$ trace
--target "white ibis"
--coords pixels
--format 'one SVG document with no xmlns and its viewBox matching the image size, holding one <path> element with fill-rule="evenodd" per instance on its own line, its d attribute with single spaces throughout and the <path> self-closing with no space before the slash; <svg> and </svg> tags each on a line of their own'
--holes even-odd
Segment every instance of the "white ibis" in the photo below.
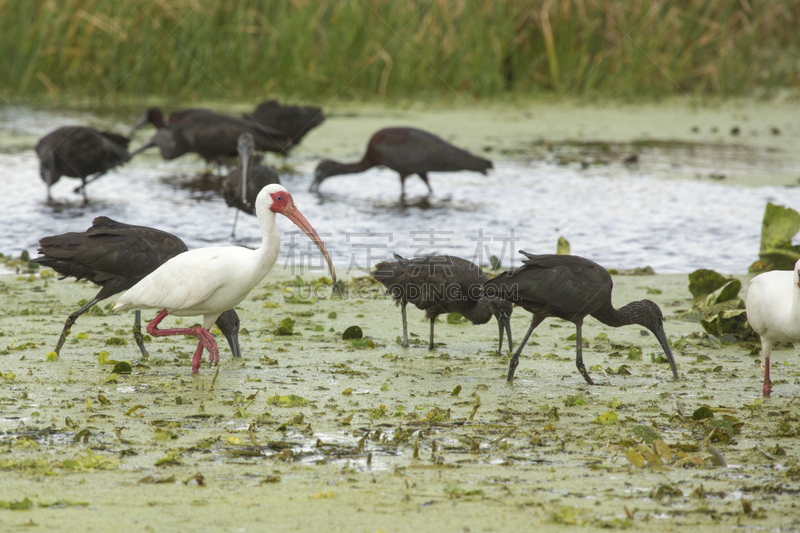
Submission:
<svg viewBox="0 0 800 533">
<path fill-rule="evenodd" d="M 235 246 L 202 248 L 185 252 L 169 260 L 122 295 L 113 308 L 119 311 L 141 309 L 162 309 L 146 329 L 152 336 L 191 335 L 198 337 L 198 346 L 192 361 L 192 372 L 198 372 L 204 347 L 208 349 L 210 363 L 216 363 L 219 359 L 218 349 L 208 330 L 222 312 L 238 305 L 272 268 L 279 254 L 280 236 L 276 223 L 276 213 L 283 214 L 308 235 L 324 255 L 334 281 L 336 277 L 330 256 L 318 234 L 297 208 L 289 192 L 282 186 L 275 184 L 262 188 L 256 199 L 256 212 L 262 235 L 262 244 L 255 250 Z M 168 313 L 177 316 L 203 316 L 203 326 L 160 330 L 157 326 Z"/>
<path fill-rule="evenodd" d="M 60 274 L 61 278 L 74 277 L 78 280 L 86 279 L 102 287 L 94 298 L 68 317 L 54 351 L 59 354 L 73 324 L 83 314 L 100 301 L 130 288 L 169 259 L 187 250 L 185 243 L 178 237 L 170 233 L 147 227 L 125 224 L 106 217 L 96 217 L 88 231 L 78 233 L 74 232 L 42 238 L 39 243 L 39 256 L 32 261 L 51 268 Z M 216 322 L 228 342 L 235 358 L 241 357 L 238 339 L 239 317 L 232 308 L 220 315 Z M 134 338 L 144 358 L 149 357 L 143 342 L 140 311 L 136 310 L 133 330 Z"/>
<path fill-rule="evenodd" d="M 576 366 L 588 384 L 594 384 L 584 366 L 582 358 L 582 324 L 585 317 L 590 315 L 606 325 L 614 327 L 637 324 L 647 328 L 655 335 L 669 360 L 674 378 L 678 379 L 676 365 L 663 326 L 663 315 L 658 305 L 649 300 L 634 301 L 618 309 L 613 308 L 611 297 L 613 282 L 608 272 L 600 265 L 592 261 L 578 256 L 564 255 L 535 255 L 519 251 L 527 257 L 523 266 L 503 273 L 484 284 L 484 293 L 506 299 L 534 314 L 531 324 L 520 346 L 511 359 L 507 379 L 511 383 L 522 350 L 535 328 L 547 317 L 556 317 L 575 323 L 577 330 Z"/>
<path fill-rule="evenodd" d="M 763 395 L 768 397 L 771 393 L 770 366 L 771 351 L 775 342 L 800 342 L 800 260 L 798 260 L 792 271 L 770 271 L 754 277 L 751 281 L 746 298 L 746 314 L 751 327 L 760 336 L 764 361 L 764 370 Z"/>
<path fill-rule="evenodd" d="M 395 253 L 395 262 L 382 262 L 376 265 L 373 277 L 385 286 L 389 295 L 401 306 L 403 329 L 403 346 L 408 347 L 406 308 L 407 303 L 412 303 L 418 308 L 426 311 L 426 317 L 430 322 L 430 335 L 429 350 L 434 350 L 434 324 L 437 316 L 444 313 L 457 312 L 475 324 L 485 324 L 495 315 L 499 328 L 499 344 L 498 353 L 502 352 L 504 330 L 508 332 L 509 351 L 512 350 L 510 319 L 513 308 L 509 301 L 483 295 L 481 286 L 488 278 L 481 268 L 469 261 L 458 257 L 440 254 L 406 259 Z"/>
</svg>

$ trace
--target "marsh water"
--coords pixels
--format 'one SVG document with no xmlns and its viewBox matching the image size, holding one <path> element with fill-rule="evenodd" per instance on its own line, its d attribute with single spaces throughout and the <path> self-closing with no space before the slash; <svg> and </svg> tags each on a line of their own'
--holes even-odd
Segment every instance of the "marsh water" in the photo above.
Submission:
<svg viewBox="0 0 800 533">
<path fill-rule="evenodd" d="M 322 235 L 337 267 L 369 267 L 395 252 L 408 256 L 437 251 L 459 255 L 486 265 L 493 254 L 507 267 L 518 263 L 518 249 L 551 254 L 560 235 L 571 243 L 573 252 L 614 268 L 650 266 L 658 272 L 675 273 L 707 268 L 742 274 L 757 257 L 765 202 L 800 207 L 800 154 L 791 148 L 794 111 L 765 117 L 737 108 L 701 114 L 684 107 L 682 114 L 663 107 L 652 119 L 655 125 L 643 126 L 636 111 L 538 107 L 533 110 L 442 112 L 360 109 L 335 112 L 286 159 L 269 154 L 266 162 L 276 166 L 300 209 Z M 24 249 L 34 253 L 39 237 L 89 228 L 94 217 L 104 215 L 125 222 L 156 227 L 179 235 L 192 247 L 235 243 L 256 247 L 261 237 L 255 217 L 241 216 L 235 241 L 230 235 L 234 214 L 219 193 L 220 172 L 191 154 L 167 163 L 153 149 L 88 186 L 88 204 L 74 191 L 80 180 L 63 177 L 52 189 L 53 201 L 48 203 L 33 147 L 39 137 L 60 125 L 84 123 L 125 134 L 136 117 L 135 112 L 103 113 L 57 111 L 8 106 L 0 110 L 0 252 L 17 255 Z M 488 177 L 469 172 L 432 174 L 432 196 L 417 177 L 407 179 L 407 198 L 401 202 L 397 174 L 378 167 L 362 174 L 328 179 L 317 194 L 307 192 L 315 165 L 323 156 L 349 160 L 359 159 L 372 130 L 392 124 L 418 124 L 494 161 L 495 167 Z M 316 248 L 286 220 L 279 221 L 284 243 L 278 266 L 322 267 Z M 135 148 L 152 134 L 152 129 L 140 132 L 130 145 Z M 548 129 L 552 121 L 569 123 L 571 116 L 579 117 L 566 134 L 562 123 Z"/>
<path fill-rule="evenodd" d="M 707 335 L 693 314 L 686 273 L 699 266 L 740 274 L 757 258 L 762 214 L 767 200 L 798 209 L 800 105 L 749 102 L 704 108 L 685 102 L 676 105 L 589 107 L 566 104 L 448 109 L 335 109 L 286 162 L 273 158 L 300 208 L 323 236 L 338 268 L 368 265 L 394 251 L 409 255 L 436 247 L 471 258 L 484 245 L 508 267 L 512 249 L 553 252 L 559 235 L 571 241 L 572 251 L 613 267 L 653 266 L 658 276 L 615 276 L 615 303 L 650 297 L 662 308 L 681 379 L 673 381 L 654 338 L 636 327 L 609 328 L 590 318 L 583 326 L 584 357 L 598 386 L 588 386 L 575 368 L 575 327 L 553 318 L 540 326 L 526 346 L 513 385 L 505 380 L 509 360 L 497 352 L 496 324 L 474 325 L 438 320 L 435 351 L 426 350 L 428 326 L 421 311 L 409 308 L 410 348 L 399 347 L 400 311 L 385 298 L 383 287 L 343 275 L 350 298 L 297 300 L 284 291 L 295 282 L 291 271 L 272 272 L 240 305 L 242 360 L 232 359 L 226 347 L 216 370 L 204 361 L 197 375 L 188 366 L 196 341 L 182 336 L 148 339 L 149 359 L 143 359 L 130 337 L 131 316 L 108 312 L 107 301 L 80 318 L 58 358 L 49 354 L 68 314 L 98 291 L 94 284 L 57 281 L 48 269 L 0 277 L 0 530 L 108 531 L 111 523 L 124 530 L 185 531 L 297 531 L 561 531 L 566 523 L 590 529 L 691 527 L 700 532 L 734 529 L 800 530 L 796 509 L 800 426 L 798 351 L 781 347 L 773 353 L 773 397 L 762 398 L 757 340 L 735 343 Z M 53 189 L 54 202 L 48 205 L 32 148 L 37 138 L 60 124 L 85 123 L 125 133 L 137 113 L 98 114 L 5 107 L 0 109 L 0 252 L 33 251 L 40 236 L 86 229 L 98 214 L 176 232 L 192 247 L 228 242 L 233 214 L 214 190 L 216 179 L 191 155 L 165 164 L 154 154 L 138 158 L 90 186 L 88 205 L 72 191 L 78 180 L 63 179 Z M 433 196 L 411 178 L 406 204 L 400 202 L 397 176 L 383 169 L 324 182 L 320 196 L 306 191 L 318 158 L 359 159 L 370 133 L 388 124 L 418 125 L 496 161 L 489 178 L 465 173 L 432 175 Z M 280 266 L 290 253 L 315 261 L 304 237 L 285 235 Z M 239 237 L 250 246 L 259 242 L 254 218 L 240 217 Z M 510 317 L 517 342 L 528 326 L 531 315 L 519 309 Z M 352 324 L 362 327 L 365 339 L 344 340 L 342 332 Z M 131 373 L 118 373 L 108 360 L 132 362 Z M 284 320 L 292 324 L 293 335 L 279 333 Z M 321 274 L 300 272 L 308 282 Z"/>
</svg>

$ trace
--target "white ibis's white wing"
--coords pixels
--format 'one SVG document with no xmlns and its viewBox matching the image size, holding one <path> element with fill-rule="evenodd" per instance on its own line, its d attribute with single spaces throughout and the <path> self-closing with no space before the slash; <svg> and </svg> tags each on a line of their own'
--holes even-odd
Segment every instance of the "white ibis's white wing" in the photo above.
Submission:
<svg viewBox="0 0 800 533">
<path fill-rule="evenodd" d="M 223 285 L 226 279 L 224 254 L 220 252 L 226 248 L 203 248 L 182 253 L 170 259 L 123 294 L 113 309 L 121 311 L 140 308 L 150 308 L 176 310 L 181 309 L 190 309 L 203 303 Z"/>
</svg>

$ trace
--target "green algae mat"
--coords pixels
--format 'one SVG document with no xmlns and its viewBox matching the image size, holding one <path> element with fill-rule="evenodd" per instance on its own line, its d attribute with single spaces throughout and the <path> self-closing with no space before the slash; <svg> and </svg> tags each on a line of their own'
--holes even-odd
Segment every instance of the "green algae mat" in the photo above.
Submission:
<svg viewBox="0 0 800 533">
<path fill-rule="evenodd" d="M 94 285 L 56 280 L 48 271 L 0 277 L 0 531 L 498 531 L 693 528 L 698 531 L 734 527 L 796 530 L 800 525 L 796 504 L 800 483 L 800 416 L 798 351 L 786 345 L 774 353 L 774 396 L 760 397 L 762 373 L 755 339 L 743 342 L 706 333 L 693 314 L 687 275 L 615 276 L 614 304 L 650 297 L 662 307 L 682 380 L 674 382 L 656 339 L 635 325 L 613 330 L 589 318 L 584 327 L 584 359 L 598 386 L 588 386 L 575 368 L 574 325 L 551 318 L 540 326 L 524 351 L 513 386 L 505 382 L 508 354 L 496 354 L 497 332 L 494 323 L 476 327 L 452 317 L 436 326 L 437 349 L 429 353 L 423 312 L 409 308 L 410 349 L 399 346 L 400 312 L 368 278 L 349 278 L 335 299 L 327 282 L 312 272 L 299 280 L 276 271 L 241 304 L 243 360 L 234 360 L 223 342 L 219 368 L 204 362 L 197 376 L 190 374 L 195 338 L 147 339 L 150 357 L 143 361 L 131 336 L 132 314 L 110 314 L 108 300 L 76 322 L 59 358 L 50 355 L 67 315 L 96 293 Z M 518 308 L 511 319 L 515 339 L 521 339 L 531 316 Z"/>
</svg>

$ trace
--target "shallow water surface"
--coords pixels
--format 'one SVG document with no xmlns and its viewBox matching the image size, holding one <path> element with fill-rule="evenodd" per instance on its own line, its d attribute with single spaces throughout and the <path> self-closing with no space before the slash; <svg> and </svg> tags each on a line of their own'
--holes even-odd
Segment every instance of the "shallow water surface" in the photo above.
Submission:
<svg viewBox="0 0 800 533">
<path fill-rule="evenodd" d="M 405 256 L 442 251 L 487 264 L 491 255 L 499 256 L 504 266 L 519 264 L 518 249 L 539 253 L 553 253 L 559 235 L 570 241 L 573 253 L 589 257 L 608 267 L 627 268 L 649 265 L 659 272 L 688 272 L 700 267 L 741 274 L 757 258 L 764 205 L 769 201 L 797 208 L 800 204 L 800 188 L 781 186 L 743 186 L 730 183 L 726 176 L 800 172 L 800 160 L 788 152 L 728 145 L 643 143 L 627 145 L 620 153 L 587 145 L 532 150 L 521 144 L 515 152 L 493 150 L 488 155 L 495 160 L 495 169 L 488 177 L 467 172 L 432 174 L 432 196 L 417 177 L 407 179 L 407 199 L 400 202 L 398 176 L 388 169 L 373 169 L 362 174 L 331 178 L 323 183 L 319 195 L 308 192 L 313 170 L 321 155 L 346 158 L 358 157 L 358 153 L 341 154 L 315 148 L 313 142 L 290 157 L 280 176 L 301 210 L 323 238 L 337 268 L 368 268 L 395 252 Z M 63 177 L 52 189 L 54 201 L 48 205 L 33 147 L 38 137 L 57 126 L 80 122 L 124 132 L 130 118 L 5 109 L 0 118 L 0 252 L 18 254 L 23 248 L 33 252 L 42 236 L 88 229 L 94 217 L 104 215 L 125 222 L 156 227 L 180 235 L 190 247 L 232 244 L 231 229 L 234 213 L 216 191 L 220 179 L 192 154 L 171 162 L 163 162 L 154 151 L 138 157 L 88 186 L 88 205 L 73 190 L 80 180 Z M 324 266 L 315 246 L 288 221 L 279 216 L 283 238 L 282 255 L 275 267 Z M 256 247 L 261 239 L 255 217 L 240 216 L 236 243 Z M 318 137 L 345 127 L 333 118 L 315 132 Z M 633 151 L 640 159 L 632 165 L 622 162 Z M 268 161 L 280 167 L 285 163 L 270 155 Z M 152 130 L 131 142 L 136 147 Z"/>
</svg>

